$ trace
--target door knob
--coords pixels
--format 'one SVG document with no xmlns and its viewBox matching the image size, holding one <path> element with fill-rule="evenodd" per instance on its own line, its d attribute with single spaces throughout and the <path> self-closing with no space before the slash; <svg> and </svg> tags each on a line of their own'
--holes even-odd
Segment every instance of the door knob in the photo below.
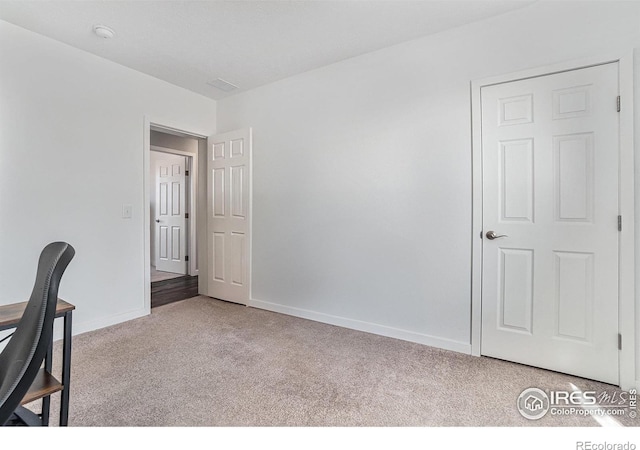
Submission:
<svg viewBox="0 0 640 450">
<path fill-rule="evenodd" d="M 494 231 L 489 231 L 486 233 L 486 237 L 490 240 L 494 240 L 495 239 L 505 237 L 509 237 L 506 235 L 496 235 Z"/>
<path fill-rule="evenodd" d="M 160 220 L 158 219 L 155 220 L 156 223 L 160 223 Z"/>
</svg>

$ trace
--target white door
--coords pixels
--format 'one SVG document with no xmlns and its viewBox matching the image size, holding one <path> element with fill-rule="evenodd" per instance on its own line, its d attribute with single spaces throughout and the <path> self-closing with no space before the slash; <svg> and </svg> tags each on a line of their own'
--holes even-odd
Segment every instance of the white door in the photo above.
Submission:
<svg viewBox="0 0 640 450">
<path fill-rule="evenodd" d="M 618 385 L 618 184 L 619 136 L 617 104 L 618 88 L 618 64 L 602 65 L 485 87 L 481 89 L 482 118 L 483 190 L 483 261 L 481 354 L 610 383 Z M 498 237 L 488 238 L 492 232 Z"/>
<path fill-rule="evenodd" d="M 251 128 L 208 137 L 207 166 L 207 201 L 208 261 L 207 296 L 243 304 L 248 304 L 250 289 L 250 240 L 251 152 Z"/>
<path fill-rule="evenodd" d="M 186 196 L 185 192 L 186 182 L 185 178 L 186 158 L 181 156 L 167 154 L 165 158 L 158 161 L 156 168 L 156 205 L 155 209 L 156 237 L 156 270 L 182 274 L 186 274 Z"/>
</svg>

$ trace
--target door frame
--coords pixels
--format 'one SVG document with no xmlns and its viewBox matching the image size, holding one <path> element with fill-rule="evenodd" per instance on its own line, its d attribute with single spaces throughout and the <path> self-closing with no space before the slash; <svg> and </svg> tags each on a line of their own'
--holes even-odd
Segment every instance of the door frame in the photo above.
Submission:
<svg viewBox="0 0 640 450">
<path fill-rule="evenodd" d="M 196 231 L 196 226 L 198 214 L 197 207 L 197 189 L 196 189 L 198 169 L 197 155 L 189 152 L 174 149 L 151 145 L 149 150 L 160 153 L 164 153 L 179 156 L 186 157 L 187 161 L 186 165 L 190 175 L 186 178 L 187 190 L 189 197 L 186 211 L 189 215 L 187 230 L 187 247 L 190 258 L 187 265 L 187 276 L 198 276 L 197 258 L 193 257 L 197 252 L 196 248 L 197 244 Z"/>
<path fill-rule="evenodd" d="M 194 160 L 202 158 L 202 151 L 206 151 L 206 140 L 209 133 L 190 130 L 189 126 L 162 119 L 144 115 L 143 120 L 143 172 L 142 176 L 143 190 L 143 265 L 144 282 L 143 291 L 143 310 L 146 315 L 151 314 L 150 237 L 150 195 L 151 191 L 149 185 L 151 177 L 150 157 L 151 145 L 150 141 L 152 129 L 180 136 L 195 138 L 199 140 L 198 152 Z M 203 243 L 206 235 L 202 233 L 202 219 L 207 214 L 200 214 L 193 223 L 197 222 L 198 235 L 196 240 L 199 246 L 198 253 L 198 271 L 207 271 L 206 252 L 206 245 L 203 249 Z M 200 182 L 195 190 L 195 203 L 201 207 L 205 204 L 202 200 L 202 182 Z M 203 174 L 199 171 L 197 177 L 202 180 Z M 199 276 L 199 287 L 201 278 Z"/>
<path fill-rule="evenodd" d="M 635 379 L 636 351 L 635 332 L 636 328 L 635 281 L 635 240 L 634 139 L 633 50 L 629 50 L 623 54 L 603 56 L 569 61 L 473 81 L 471 83 L 472 152 L 472 246 L 471 323 L 471 351 L 473 356 L 481 356 L 481 343 L 482 323 L 481 319 L 482 297 L 482 247 L 483 209 L 481 89 L 482 87 L 617 62 L 619 69 L 619 91 L 621 98 L 619 129 L 620 144 L 619 153 L 619 213 L 623 218 L 623 226 L 619 236 L 619 301 L 618 320 L 619 332 L 623 337 L 623 344 L 619 354 L 619 384 L 622 389 L 629 389 L 640 385 L 639 381 Z"/>
</svg>

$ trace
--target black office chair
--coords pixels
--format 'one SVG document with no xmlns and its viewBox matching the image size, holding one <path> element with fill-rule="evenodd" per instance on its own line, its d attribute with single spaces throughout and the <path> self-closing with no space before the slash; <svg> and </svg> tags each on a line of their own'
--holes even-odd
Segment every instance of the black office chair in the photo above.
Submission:
<svg viewBox="0 0 640 450">
<path fill-rule="evenodd" d="M 20 405 L 33 382 L 44 360 L 52 340 L 54 319 L 57 301 L 59 283 L 65 270 L 75 254 L 73 247 L 65 242 L 54 242 L 45 247 L 40 256 L 34 288 L 23 315 L 13 335 L 0 355 L 0 426 L 7 423 L 37 425 L 39 417 Z"/>
</svg>

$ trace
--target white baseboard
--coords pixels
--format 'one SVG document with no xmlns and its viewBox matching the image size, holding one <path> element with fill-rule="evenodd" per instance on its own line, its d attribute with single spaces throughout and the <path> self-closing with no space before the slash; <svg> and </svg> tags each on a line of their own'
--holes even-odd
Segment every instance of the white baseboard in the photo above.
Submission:
<svg viewBox="0 0 640 450">
<path fill-rule="evenodd" d="M 466 354 L 471 354 L 471 344 L 442 338 L 368 322 L 336 316 L 304 309 L 268 302 L 252 299 L 247 306 L 266 310 L 324 323 L 374 334 L 422 344 L 429 346 L 453 351 Z"/>
<path fill-rule="evenodd" d="M 72 320 L 72 335 L 76 335 L 92 331 L 131 320 L 148 315 L 151 312 L 144 308 L 135 310 L 83 322 L 75 321 L 75 313 Z M 53 341 L 62 339 L 63 335 L 63 321 L 57 318 L 54 323 L 54 330 Z"/>
</svg>

